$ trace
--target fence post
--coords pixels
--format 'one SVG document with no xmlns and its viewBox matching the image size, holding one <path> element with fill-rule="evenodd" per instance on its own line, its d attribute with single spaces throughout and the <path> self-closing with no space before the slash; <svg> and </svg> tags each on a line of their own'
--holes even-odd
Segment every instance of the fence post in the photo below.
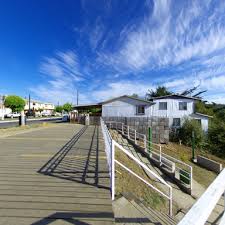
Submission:
<svg viewBox="0 0 225 225">
<path fill-rule="evenodd" d="M 130 138 L 129 131 L 129 126 L 127 126 L 127 132 L 128 140 Z"/>
<path fill-rule="evenodd" d="M 112 140 L 111 153 L 111 190 L 112 200 L 116 199 L 115 198 L 115 147 L 114 140 Z"/>
<path fill-rule="evenodd" d="M 122 122 L 122 133 L 124 136 L 124 127 L 123 126 L 124 124 Z"/>
<path fill-rule="evenodd" d="M 134 132 L 134 136 L 135 144 L 137 144 L 136 135 L 136 129 Z"/>
<path fill-rule="evenodd" d="M 159 157 L 160 165 L 161 167 L 161 163 L 162 159 L 161 161 L 162 157 L 162 152 L 161 145 L 159 146 L 160 148 L 160 156 Z"/>
<path fill-rule="evenodd" d="M 195 134 L 193 130 L 192 133 L 192 160 L 195 160 Z"/>
<path fill-rule="evenodd" d="M 169 192 L 170 199 L 169 200 L 169 214 L 172 218 L 172 213 L 173 215 L 172 210 L 172 187 L 170 187 Z"/>
<path fill-rule="evenodd" d="M 191 193 L 193 188 L 192 185 L 193 187 L 192 179 L 193 174 L 192 176 L 192 174 L 193 170 L 191 165 L 190 170 L 190 174 L 191 172 L 190 177 L 190 185 Z"/>
<path fill-rule="evenodd" d="M 146 143 L 146 135 L 144 135 L 144 148 L 147 153 L 147 149 L 146 146 L 147 148 Z"/>
<path fill-rule="evenodd" d="M 151 152 L 152 138 L 152 130 L 150 126 L 148 129 L 148 134 L 149 138 L 148 142 L 149 140 L 148 145 L 149 155 Z"/>
</svg>

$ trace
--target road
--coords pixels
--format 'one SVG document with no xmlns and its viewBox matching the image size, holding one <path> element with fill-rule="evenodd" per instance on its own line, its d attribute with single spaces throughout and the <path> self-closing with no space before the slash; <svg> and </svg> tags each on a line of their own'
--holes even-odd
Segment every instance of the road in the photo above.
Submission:
<svg viewBox="0 0 225 225">
<path fill-rule="evenodd" d="M 49 122 L 54 123 L 60 122 L 62 121 L 62 117 L 54 117 L 50 118 L 39 118 L 31 119 L 27 119 L 27 123 L 28 125 L 33 124 L 41 123 L 45 122 Z M 0 121 L 0 128 L 5 128 L 14 127 L 19 125 L 19 120 L 17 119 L 6 119 L 8 120 Z"/>
</svg>

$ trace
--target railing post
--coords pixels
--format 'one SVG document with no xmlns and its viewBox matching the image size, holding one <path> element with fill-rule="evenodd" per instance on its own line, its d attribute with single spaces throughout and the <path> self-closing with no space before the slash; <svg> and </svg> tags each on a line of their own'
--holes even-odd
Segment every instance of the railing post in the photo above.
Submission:
<svg viewBox="0 0 225 225">
<path fill-rule="evenodd" d="M 192 178 L 193 174 L 192 175 L 193 171 L 192 166 L 190 168 L 190 185 L 191 193 L 193 188 Z"/>
<path fill-rule="evenodd" d="M 136 135 L 136 131 L 135 129 L 134 136 L 135 144 L 137 144 Z"/>
<path fill-rule="evenodd" d="M 115 198 L 115 147 L 114 140 L 112 140 L 111 153 L 111 190 L 112 200 L 116 199 Z"/>
<path fill-rule="evenodd" d="M 161 167 L 162 157 L 162 148 L 160 144 L 159 149 L 160 147 L 160 153 L 159 157 L 160 165 Z"/>
<path fill-rule="evenodd" d="M 124 124 L 122 122 L 122 133 L 124 136 L 124 127 L 123 126 Z"/>
<path fill-rule="evenodd" d="M 172 218 L 173 213 L 172 210 L 172 187 L 170 187 L 169 192 L 170 197 L 169 202 L 169 214 Z"/>
<path fill-rule="evenodd" d="M 129 126 L 127 126 L 127 132 L 128 140 L 130 138 L 129 131 Z"/>
<path fill-rule="evenodd" d="M 147 150 L 146 145 L 147 147 L 146 142 L 146 135 L 144 135 L 144 140 L 143 138 L 144 144 L 144 148 L 147 153 Z"/>
</svg>

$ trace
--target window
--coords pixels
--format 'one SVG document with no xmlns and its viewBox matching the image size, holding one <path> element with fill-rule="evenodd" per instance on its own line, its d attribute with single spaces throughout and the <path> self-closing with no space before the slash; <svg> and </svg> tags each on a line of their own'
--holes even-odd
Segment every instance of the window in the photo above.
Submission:
<svg viewBox="0 0 225 225">
<path fill-rule="evenodd" d="M 167 110 L 167 102 L 159 102 L 159 110 Z"/>
<path fill-rule="evenodd" d="M 136 111 L 137 115 L 144 115 L 145 113 L 145 106 L 143 105 L 140 105 L 136 106 Z"/>
<path fill-rule="evenodd" d="M 179 102 L 179 110 L 187 110 L 187 102 Z"/>
<path fill-rule="evenodd" d="M 173 127 L 180 127 L 181 125 L 181 123 L 180 118 L 173 118 Z"/>
</svg>

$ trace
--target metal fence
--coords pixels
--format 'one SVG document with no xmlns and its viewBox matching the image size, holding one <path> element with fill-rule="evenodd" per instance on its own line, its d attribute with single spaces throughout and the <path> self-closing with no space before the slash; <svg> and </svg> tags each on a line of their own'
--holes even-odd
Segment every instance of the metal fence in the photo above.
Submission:
<svg viewBox="0 0 225 225">
<path fill-rule="evenodd" d="M 204 225 L 223 194 L 224 194 L 224 207 L 225 205 L 225 169 L 223 169 L 223 170 L 217 177 L 203 194 L 192 207 L 184 217 L 179 223 L 178 225 Z M 220 222 L 218 221 L 214 224 L 223 225 L 225 224 L 225 211 L 223 211 L 223 215 L 221 217 Z"/>
<path fill-rule="evenodd" d="M 167 154 L 163 153 L 161 145 L 155 144 L 147 140 L 146 135 L 138 132 L 134 129 L 128 126 L 121 122 L 113 121 L 105 121 L 106 125 L 111 129 L 115 129 L 116 130 L 126 137 L 136 145 L 142 149 L 147 154 L 150 159 L 157 163 L 158 166 L 161 167 L 170 173 L 173 174 L 173 177 L 178 180 L 185 188 L 190 189 L 190 193 L 191 192 L 193 188 L 193 184 L 192 179 L 193 173 L 192 166 Z"/>
<path fill-rule="evenodd" d="M 127 150 L 114 140 L 112 138 L 106 124 L 105 123 L 101 117 L 100 121 L 103 135 L 105 144 L 105 150 L 107 158 L 108 165 L 110 176 L 110 180 L 112 200 L 114 200 L 115 196 L 115 164 L 117 164 L 127 171 L 128 172 L 143 182 L 149 187 L 156 191 L 169 200 L 169 215 L 172 216 L 172 187 L 161 177 L 157 174 L 152 171 L 143 163 Z M 133 171 L 132 172 L 132 168 L 129 168 L 122 163 L 115 159 L 115 149 L 124 153 L 125 154 L 137 164 L 150 174 L 161 183 L 165 185 L 168 189 L 169 193 L 164 193 L 155 186 L 144 179 L 137 174 Z M 128 132 L 130 132 L 129 127 L 124 127 L 122 126 L 124 130 L 124 131 L 128 136 L 130 135 L 133 137 L 131 133 Z"/>
</svg>

